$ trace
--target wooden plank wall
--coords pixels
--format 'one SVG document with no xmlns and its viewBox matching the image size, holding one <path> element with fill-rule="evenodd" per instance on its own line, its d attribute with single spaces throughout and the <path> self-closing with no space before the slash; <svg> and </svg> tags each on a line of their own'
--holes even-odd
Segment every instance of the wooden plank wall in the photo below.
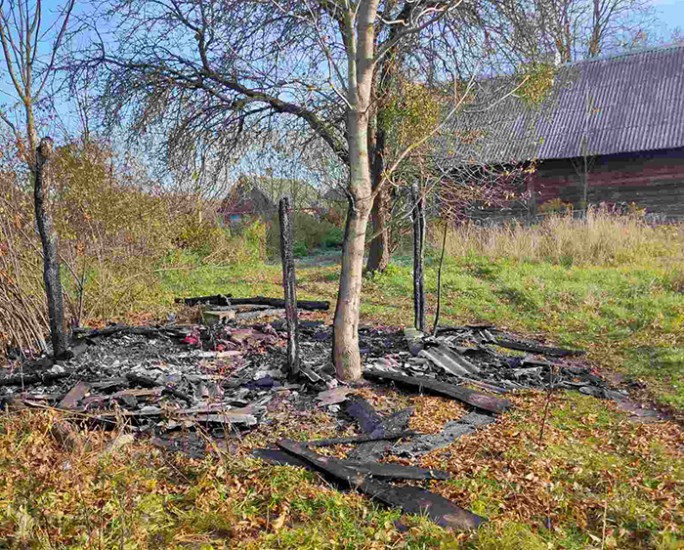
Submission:
<svg viewBox="0 0 684 550">
<path fill-rule="evenodd" d="M 684 149 L 677 149 L 643 154 L 627 154 L 596 157 L 588 173 L 588 200 L 589 204 L 610 203 L 633 203 L 653 214 L 658 214 L 667 219 L 684 219 Z M 583 163 L 580 159 L 542 161 L 535 173 L 530 176 L 528 184 L 533 192 L 537 206 L 556 198 L 574 204 L 576 208 L 581 208 Z"/>
</svg>

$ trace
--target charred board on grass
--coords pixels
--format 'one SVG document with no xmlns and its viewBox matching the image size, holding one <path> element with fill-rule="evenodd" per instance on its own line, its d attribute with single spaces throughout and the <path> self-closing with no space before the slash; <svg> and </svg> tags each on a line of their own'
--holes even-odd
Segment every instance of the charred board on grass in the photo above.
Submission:
<svg viewBox="0 0 684 550">
<path fill-rule="evenodd" d="M 358 423 L 362 431 L 366 434 L 374 434 L 377 429 L 381 427 L 383 419 L 373 408 L 368 401 L 363 398 L 354 396 L 346 401 L 344 409 L 346 413 Z M 381 436 L 384 432 L 384 429 L 380 434 Z"/>
<path fill-rule="evenodd" d="M 390 451 L 397 456 L 403 456 L 414 457 L 423 455 L 436 449 L 447 447 L 458 438 L 474 432 L 479 428 L 495 421 L 495 418 L 489 415 L 472 412 L 457 420 L 447 422 L 441 432 L 434 434 L 429 434 L 419 435 L 405 442 L 395 444 Z"/>
<path fill-rule="evenodd" d="M 545 346 L 535 342 L 519 339 L 515 339 L 505 335 L 493 334 L 487 330 L 483 330 L 482 333 L 488 342 L 497 346 L 518 351 L 521 351 L 551 357 L 564 357 L 585 355 L 586 351 L 577 349 L 571 349 L 549 346 Z"/>
<path fill-rule="evenodd" d="M 414 408 L 408 408 L 397 412 L 384 419 L 376 429 L 370 434 L 374 436 L 383 435 L 387 433 L 395 433 L 405 429 L 411 416 L 414 412 Z M 350 458 L 361 461 L 379 460 L 384 454 L 391 447 L 391 443 L 386 440 L 379 440 L 372 442 L 364 443 L 360 445 L 351 453 Z"/>
<path fill-rule="evenodd" d="M 507 412 L 512 406 L 511 402 L 505 399 L 494 397 L 459 386 L 437 380 L 424 377 L 410 376 L 382 371 L 374 370 L 368 370 L 363 374 L 368 378 L 390 381 L 419 389 L 424 389 L 434 393 L 447 396 L 460 401 L 471 406 L 488 412 L 497 413 Z"/>
<path fill-rule="evenodd" d="M 330 457 L 320 457 L 326 459 L 329 464 L 353 470 L 358 473 L 368 475 L 378 479 L 409 480 L 417 480 L 421 481 L 432 480 L 447 480 L 450 476 L 448 472 L 396 464 L 386 464 L 371 462 L 367 463 Z M 313 469 L 310 463 L 292 454 L 276 449 L 255 449 L 252 454 L 265 461 L 277 465 L 289 465 Z M 308 444 L 303 444 L 308 448 Z"/>
<path fill-rule="evenodd" d="M 186 298 L 176 298 L 175 302 L 191 306 L 203 304 L 223 306 L 238 305 L 266 305 L 273 308 L 284 309 L 286 305 L 285 299 L 264 297 L 260 296 L 249 298 L 231 298 L 230 295 L 217 295 L 215 296 L 210 296 Z M 297 300 L 297 308 L 312 311 L 328 311 L 330 306 L 330 301 Z"/>
<path fill-rule="evenodd" d="M 299 443 L 289 440 L 280 440 L 277 445 L 291 454 L 308 462 L 317 469 L 329 475 L 350 487 L 359 491 L 384 504 L 401 509 L 404 513 L 425 515 L 432 521 L 441 527 L 459 530 L 475 529 L 487 519 L 485 519 L 459 507 L 450 501 L 436 494 L 426 490 L 414 487 L 396 487 L 388 483 L 374 480 L 367 475 L 345 466 L 339 464 L 329 457 L 321 456 Z"/>
<path fill-rule="evenodd" d="M 347 437 L 330 438 L 326 439 L 314 440 L 307 442 L 307 446 L 312 447 L 320 447 L 344 444 L 356 444 L 379 441 L 389 441 L 419 435 L 416 431 L 409 430 L 393 433 L 386 433 L 382 435 L 353 436 Z"/>
</svg>

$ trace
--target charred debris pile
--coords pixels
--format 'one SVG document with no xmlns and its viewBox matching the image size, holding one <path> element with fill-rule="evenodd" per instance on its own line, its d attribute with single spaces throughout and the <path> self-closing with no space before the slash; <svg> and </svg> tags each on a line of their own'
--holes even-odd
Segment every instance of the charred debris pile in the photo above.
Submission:
<svg viewBox="0 0 684 550">
<path fill-rule="evenodd" d="M 319 321 L 298 320 L 297 333 L 299 368 L 295 375 L 289 364 L 287 322 L 275 318 L 285 316 L 283 300 L 268 298 L 231 298 L 226 295 L 183 299 L 189 305 L 203 304 L 203 324 L 188 326 L 171 324 L 154 327 L 109 326 L 98 330 L 80 330 L 73 335 L 71 359 L 57 363 L 46 360 L 17 362 L 0 371 L 0 403 L 3 408 L 51 408 L 70 411 L 84 422 L 114 427 L 125 423 L 134 433 L 147 434 L 162 446 L 175 449 L 173 442 L 199 430 L 216 438 L 229 439 L 270 421 L 268 404 L 274 399 L 285 399 L 298 408 L 323 407 L 338 418 L 340 427 L 356 426 L 357 436 L 308 441 L 279 440 L 271 448 L 254 450 L 255 455 L 271 463 L 293 465 L 315 470 L 342 486 L 353 488 L 380 502 L 407 512 L 425 514 L 441 526 L 458 529 L 473 528 L 484 520 L 423 487 L 390 483 L 394 480 L 443 480 L 449 476 L 444 472 L 381 462 L 390 455 L 411 459 L 452 443 L 456 438 L 473 433 L 512 407 L 506 393 L 531 388 L 572 390 L 600 398 L 623 400 L 626 394 L 612 389 L 584 363 L 581 351 L 546 346 L 488 326 L 441 327 L 433 337 L 411 329 L 363 328 L 360 332 L 366 384 L 392 386 L 411 393 L 430 393 L 457 400 L 471 409 L 464 417 L 447 422 L 438 434 L 422 434 L 407 430 L 412 408 L 383 416 L 357 394 L 357 388 L 337 383 L 331 359 L 332 328 Z M 338 444 L 352 444 L 353 450 L 343 459 L 322 455 L 317 448 Z M 298 310 L 326 310 L 329 303 L 298 301 Z"/>
</svg>

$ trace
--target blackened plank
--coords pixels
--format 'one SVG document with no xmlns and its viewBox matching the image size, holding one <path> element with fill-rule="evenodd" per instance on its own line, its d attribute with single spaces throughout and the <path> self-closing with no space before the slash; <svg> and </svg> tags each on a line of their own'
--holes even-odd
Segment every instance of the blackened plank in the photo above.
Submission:
<svg viewBox="0 0 684 550">
<path fill-rule="evenodd" d="M 356 449 L 350 453 L 350 458 L 365 462 L 380 459 L 383 455 L 392 445 L 388 440 L 379 440 L 374 442 L 363 443 Z M 410 416 L 414 413 L 414 408 L 407 408 L 396 413 L 383 420 L 373 433 L 374 436 L 383 435 L 386 433 L 395 433 L 405 429 L 408 423 Z"/>
<path fill-rule="evenodd" d="M 279 465 L 289 465 L 304 468 L 308 470 L 314 470 L 313 466 L 305 460 L 279 449 L 265 449 L 257 448 L 252 451 L 252 455 L 270 464 Z"/>
<path fill-rule="evenodd" d="M 409 441 L 397 444 L 392 447 L 391 451 L 394 455 L 414 457 L 423 455 L 436 449 L 443 448 L 448 446 L 459 437 L 472 433 L 480 427 L 494 422 L 495 418 L 491 416 L 475 412 L 471 412 L 464 417 L 456 421 L 451 421 L 447 422 L 441 432 L 434 434 L 427 434 L 415 437 Z"/>
<path fill-rule="evenodd" d="M 338 459 L 334 459 L 333 462 L 357 471 L 371 476 L 378 479 L 415 480 L 446 480 L 450 477 L 448 472 L 437 470 L 433 470 L 416 467 L 397 464 L 389 464 L 373 462 L 365 462 Z"/>
<path fill-rule="evenodd" d="M 359 473 L 368 475 L 378 479 L 411 480 L 447 480 L 451 476 L 448 472 L 398 464 L 366 463 L 341 459 L 334 457 L 325 457 L 330 464 L 351 469 Z M 277 449 L 255 449 L 251 454 L 271 464 L 296 466 L 313 469 L 310 463 L 294 454 Z"/>
<path fill-rule="evenodd" d="M 408 486 L 399 487 L 376 481 L 366 481 L 361 490 L 373 498 L 389 506 L 400 508 L 405 513 L 419 515 L 426 515 L 431 521 L 444 528 L 458 531 L 475 529 L 488 520 L 460 507 L 442 496 L 420 488 Z"/>
<path fill-rule="evenodd" d="M 373 408 L 369 402 L 361 397 L 356 396 L 347 400 L 344 409 L 347 414 L 357 421 L 362 431 L 366 434 L 374 434 L 377 429 L 381 426 L 383 419 Z"/>
<path fill-rule="evenodd" d="M 418 434 L 414 431 L 407 430 L 394 433 L 387 432 L 381 435 L 356 436 L 332 438 L 308 441 L 306 446 L 313 447 L 317 447 L 330 446 L 344 444 L 355 444 L 379 441 L 389 441 L 413 436 Z"/>
<path fill-rule="evenodd" d="M 369 378 L 392 381 L 404 385 L 426 390 L 453 398 L 476 408 L 490 412 L 499 413 L 509 410 L 512 406 L 511 402 L 505 399 L 494 397 L 466 388 L 437 380 L 424 377 L 410 376 L 382 371 L 367 370 L 363 375 Z"/>
<path fill-rule="evenodd" d="M 321 456 L 307 448 L 303 445 L 290 440 L 279 440 L 278 446 L 290 453 L 307 461 L 319 470 L 330 475 L 353 488 L 389 506 L 399 508 L 405 513 L 425 515 L 441 527 L 457 530 L 474 529 L 487 520 L 459 507 L 450 501 L 440 496 L 425 490 L 413 487 L 396 487 L 384 482 L 371 479 L 368 475 L 358 472 L 351 468 L 340 464 L 330 457 Z"/>
<path fill-rule="evenodd" d="M 79 402 L 84 398 L 91 388 L 89 384 L 83 381 L 80 381 L 72 387 L 64 396 L 60 401 L 57 407 L 61 409 L 71 409 L 76 408 Z"/>
</svg>

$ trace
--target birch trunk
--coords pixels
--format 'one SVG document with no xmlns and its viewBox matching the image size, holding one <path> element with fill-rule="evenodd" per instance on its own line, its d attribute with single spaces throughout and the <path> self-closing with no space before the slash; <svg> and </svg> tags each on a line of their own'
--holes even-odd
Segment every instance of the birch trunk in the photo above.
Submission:
<svg viewBox="0 0 684 550">
<path fill-rule="evenodd" d="M 342 256 L 340 280 L 333 326 L 334 333 L 333 350 L 333 357 L 337 375 L 340 380 L 352 381 L 360 378 L 363 370 L 360 354 L 358 332 L 366 231 L 370 212 L 370 198 L 350 205 L 347 221 Z M 363 174 L 357 174 L 359 185 L 365 185 Z M 367 181 L 370 196 L 370 177 Z"/>
<path fill-rule="evenodd" d="M 333 325 L 333 358 L 338 379 L 347 381 L 358 380 L 363 373 L 359 345 L 358 332 L 366 232 L 372 204 L 372 189 L 369 156 L 368 136 L 373 73 L 374 37 L 374 27 L 378 6 L 378 0 L 360 0 L 357 13 L 348 12 L 345 41 L 348 61 L 348 95 L 349 107 L 347 119 L 350 176 L 348 187 L 350 202 L 342 254 L 340 282 Z"/>
</svg>

